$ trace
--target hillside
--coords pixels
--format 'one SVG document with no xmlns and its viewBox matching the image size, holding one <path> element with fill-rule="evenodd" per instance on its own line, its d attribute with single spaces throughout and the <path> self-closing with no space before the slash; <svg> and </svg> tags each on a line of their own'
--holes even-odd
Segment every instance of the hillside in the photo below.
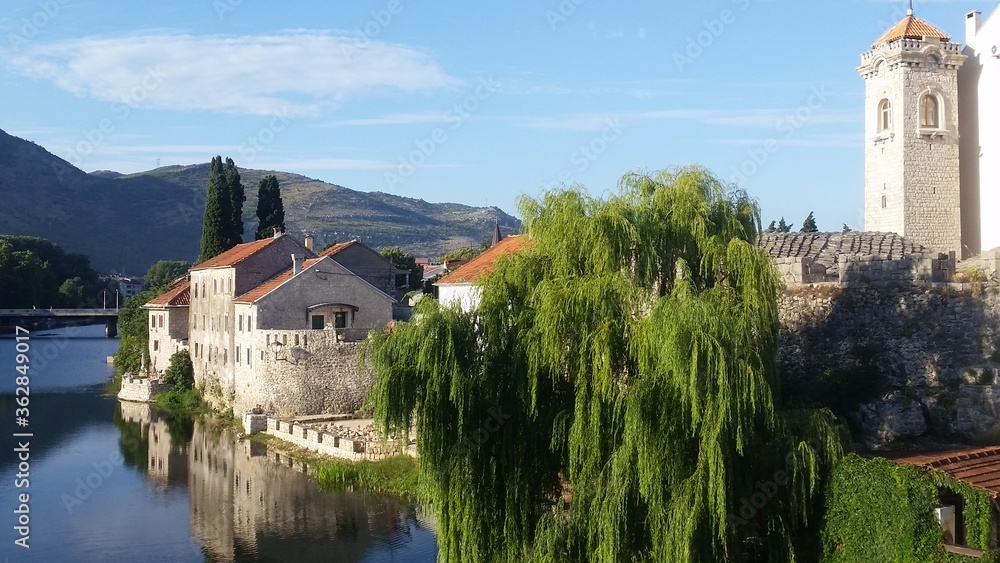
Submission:
<svg viewBox="0 0 1000 563">
<path fill-rule="evenodd" d="M 27 235 L 49 239 L 68 251 L 87 254 L 97 270 L 141 274 L 158 260 L 194 260 L 198 254 L 205 190 L 209 172 L 208 163 L 185 166 L 168 166 L 136 174 L 123 175 L 109 170 L 87 174 L 35 144 L 0 131 L 0 189 L 5 203 L 0 209 L 0 234 Z M 491 236 L 494 221 L 498 219 L 504 234 L 518 231 L 521 222 L 496 207 L 479 208 L 450 203 L 434 203 L 377 192 L 367 193 L 285 172 L 240 169 L 248 198 L 244 206 L 245 241 L 256 231 L 256 192 L 259 179 L 268 173 L 279 177 L 289 233 L 300 239 L 309 232 L 315 236 L 318 247 L 332 241 L 359 238 L 372 247 L 398 246 L 417 256 L 439 256 L 451 250 L 480 243 Z"/>
</svg>

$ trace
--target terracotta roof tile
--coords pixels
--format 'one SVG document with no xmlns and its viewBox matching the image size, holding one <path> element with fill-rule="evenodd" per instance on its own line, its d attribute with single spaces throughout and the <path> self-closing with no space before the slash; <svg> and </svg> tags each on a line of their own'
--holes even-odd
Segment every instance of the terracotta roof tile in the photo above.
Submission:
<svg viewBox="0 0 1000 563">
<path fill-rule="evenodd" d="M 319 253 L 319 257 L 329 256 L 333 256 L 338 253 L 357 242 L 356 240 L 352 240 L 345 242 L 336 244 Z"/>
<path fill-rule="evenodd" d="M 1000 447 L 995 446 L 973 449 L 961 449 L 930 453 L 926 452 L 910 455 L 893 455 L 885 456 L 899 463 L 905 463 L 942 471 L 970 485 L 988 491 L 995 499 L 1000 493 Z"/>
<path fill-rule="evenodd" d="M 292 278 L 293 270 L 289 269 L 266 281 L 260 285 L 236 298 L 234 302 L 241 303 L 253 303 L 267 295 Z M 308 259 L 303 262 L 303 271 L 311 267 L 323 258 L 317 258 L 315 259 Z"/>
<path fill-rule="evenodd" d="M 146 303 L 146 306 L 167 307 L 178 307 L 190 305 L 190 282 L 186 279 L 176 280 L 166 292 Z"/>
<path fill-rule="evenodd" d="M 947 34 L 930 24 L 911 15 L 906 17 L 890 29 L 873 44 L 873 48 L 880 44 L 904 38 L 913 39 L 921 39 L 924 37 L 934 37 L 939 38 L 946 42 L 952 39 Z"/>
<path fill-rule="evenodd" d="M 502 257 L 518 252 L 529 246 L 530 240 L 527 236 L 512 235 L 502 239 L 499 243 L 466 262 L 455 270 L 438 280 L 436 285 L 447 284 L 468 284 L 476 282 L 493 271 L 497 261 Z"/>
<path fill-rule="evenodd" d="M 194 266 L 191 270 L 197 270 L 232 266 L 246 259 L 260 251 L 277 239 L 273 238 L 268 238 L 246 243 L 240 244 L 225 252 L 215 257 Z"/>
</svg>

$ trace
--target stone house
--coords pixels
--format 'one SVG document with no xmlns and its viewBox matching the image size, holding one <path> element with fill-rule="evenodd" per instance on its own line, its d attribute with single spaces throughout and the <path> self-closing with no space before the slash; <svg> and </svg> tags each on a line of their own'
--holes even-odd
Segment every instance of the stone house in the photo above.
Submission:
<svg viewBox="0 0 1000 563">
<path fill-rule="evenodd" d="M 150 362 L 147 367 L 150 372 L 164 372 L 169 365 L 171 355 L 179 351 L 188 351 L 190 295 L 190 283 L 186 278 L 173 283 L 166 292 L 142 306 L 148 311 L 149 323 L 149 352 Z"/>
<path fill-rule="evenodd" d="M 386 326 L 392 319 L 394 299 L 329 255 L 320 257 L 291 237 L 279 232 L 272 238 L 245 243 L 193 267 L 187 279 L 175 283 L 168 292 L 144 306 L 150 311 L 150 336 L 151 372 L 164 372 L 169 362 L 169 356 L 185 342 L 194 366 L 196 385 L 202 388 L 206 399 L 223 408 L 232 407 L 236 412 L 259 406 L 276 415 L 311 414 L 358 408 L 370 382 L 359 371 L 356 358 L 357 342 L 364 339 L 370 330 Z M 357 243 L 359 248 L 343 257 L 362 256 L 354 262 L 362 265 L 376 262 L 363 256 L 367 253 L 379 255 Z M 372 270 L 360 270 L 371 278 Z"/>
<path fill-rule="evenodd" d="M 383 292 L 398 298 L 396 290 L 396 275 L 407 273 L 394 269 L 391 263 L 379 253 L 357 240 L 353 240 L 336 244 L 319 253 L 319 257 L 330 257 L 373 286 Z"/>
</svg>

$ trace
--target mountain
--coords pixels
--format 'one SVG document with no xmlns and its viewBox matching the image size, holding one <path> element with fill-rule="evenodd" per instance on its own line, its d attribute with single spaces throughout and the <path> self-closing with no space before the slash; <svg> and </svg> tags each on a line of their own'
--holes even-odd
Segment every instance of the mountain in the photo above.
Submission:
<svg viewBox="0 0 1000 563">
<path fill-rule="evenodd" d="M 117 271 L 141 275 L 157 260 L 193 260 L 198 256 L 209 164 L 163 167 L 145 172 L 125 175 L 111 171 L 86 173 L 35 144 L 0 131 L 0 192 L 4 201 L 0 209 L 0 234 L 27 235 L 45 238 L 60 245 L 65 251 L 87 254 L 98 271 Z M 397 246 L 416 256 L 434 256 L 489 240 L 496 220 L 505 234 L 520 230 L 520 220 L 495 207 L 474 207 L 451 203 L 434 203 L 377 192 L 361 192 L 288 172 L 240 169 L 247 196 L 244 206 L 245 240 L 251 240 L 257 227 L 256 198 L 258 181 L 266 174 L 274 174 L 280 182 L 288 232 L 300 240 L 307 234 L 314 234 L 318 248 L 331 241 L 360 239 L 373 248 Z"/>
</svg>

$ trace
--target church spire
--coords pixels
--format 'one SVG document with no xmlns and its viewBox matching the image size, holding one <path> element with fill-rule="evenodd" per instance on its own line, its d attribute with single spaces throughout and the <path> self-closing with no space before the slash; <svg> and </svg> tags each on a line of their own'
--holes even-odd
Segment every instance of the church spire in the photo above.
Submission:
<svg viewBox="0 0 1000 563">
<path fill-rule="evenodd" d="M 913 16 L 913 4 L 912 0 L 909 0 L 908 5 L 907 16 Z"/>
<path fill-rule="evenodd" d="M 494 230 L 491 247 L 497 245 L 503 238 L 501 234 L 499 224 L 499 220 L 497 216 Z"/>
</svg>

